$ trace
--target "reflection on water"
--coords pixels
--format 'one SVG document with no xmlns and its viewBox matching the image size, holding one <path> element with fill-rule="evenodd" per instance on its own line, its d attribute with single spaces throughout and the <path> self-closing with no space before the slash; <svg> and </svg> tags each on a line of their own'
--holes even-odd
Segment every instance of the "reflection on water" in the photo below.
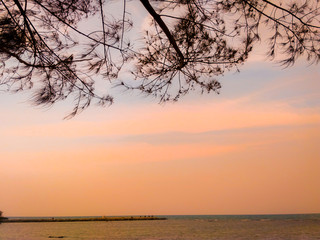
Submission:
<svg viewBox="0 0 320 240">
<path fill-rule="evenodd" d="M 208 216 L 186 217 L 169 217 L 169 219 L 164 221 L 135 221 L 113 222 L 61 222 L 39 223 L 4 223 L 0 225 L 0 240 L 17 240 L 26 239 L 31 240 L 58 239 L 58 237 L 63 237 L 63 239 L 106 239 L 115 240 L 126 239 L 161 240 L 177 240 L 228 239 L 320 239 L 320 215 L 313 215 L 313 217 L 295 217 L 279 218 L 262 216 L 256 217 L 236 217 Z"/>
</svg>

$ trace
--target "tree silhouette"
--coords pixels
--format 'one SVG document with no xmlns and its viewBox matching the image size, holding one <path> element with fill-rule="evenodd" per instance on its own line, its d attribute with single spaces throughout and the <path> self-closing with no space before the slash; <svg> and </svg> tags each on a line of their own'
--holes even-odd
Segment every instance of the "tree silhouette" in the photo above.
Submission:
<svg viewBox="0 0 320 240">
<path fill-rule="evenodd" d="M 123 0 L 123 9 L 112 17 L 106 10 L 111 3 L 103 0 L 0 0 L 0 83 L 2 89 L 16 92 L 30 89 L 34 91 L 33 100 L 36 105 L 51 105 L 70 96 L 74 96 L 75 104 L 71 116 L 88 107 L 94 99 L 100 105 L 112 104 L 113 98 L 108 93 L 102 96 L 97 93 L 95 77 L 100 76 L 117 86 L 132 89 L 157 97 L 162 101 L 175 101 L 192 90 L 199 89 L 203 92 L 219 92 L 221 86 L 216 77 L 231 69 L 236 69 L 246 61 L 255 44 L 263 37 L 268 39 L 268 56 L 286 67 L 293 65 L 298 58 L 303 55 L 312 63 L 318 63 L 320 59 L 319 8 L 319 0 L 299 1 L 239 0 L 141 0 L 134 3 L 143 8 L 149 13 L 151 19 L 149 28 L 143 32 L 145 47 L 139 48 L 125 38 L 134 22 L 130 19 L 130 11 L 127 7 L 127 1 Z M 88 32 L 81 29 L 79 22 L 98 15 L 100 29 L 93 29 Z M 136 82 L 119 81 L 118 74 L 130 68 Z"/>
<path fill-rule="evenodd" d="M 1 210 L 0 212 L 0 223 L 3 221 L 9 219 L 7 218 L 2 216 L 3 212 Z"/>
</svg>

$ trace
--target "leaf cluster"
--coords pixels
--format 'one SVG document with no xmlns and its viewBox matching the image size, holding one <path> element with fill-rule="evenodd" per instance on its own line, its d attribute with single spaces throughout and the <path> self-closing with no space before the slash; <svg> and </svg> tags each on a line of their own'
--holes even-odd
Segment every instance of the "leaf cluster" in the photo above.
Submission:
<svg viewBox="0 0 320 240">
<path fill-rule="evenodd" d="M 197 89 L 201 92 L 219 92 L 222 84 L 216 79 L 227 71 L 238 68 L 245 63 L 256 44 L 267 39 L 268 50 L 267 55 L 285 67 L 292 66 L 299 57 L 304 56 L 312 63 L 318 63 L 320 59 L 319 8 L 319 0 L 304 1 L 300 0 L 292 1 L 246 0 L 140 0 L 141 7 L 145 7 L 150 16 L 150 27 L 144 31 L 144 48 L 136 48 L 124 35 L 130 30 L 133 24 L 126 0 L 123 1 L 122 10 L 115 17 L 106 12 L 109 1 L 96 0 L 0 0 L 0 84 L 15 92 L 32 89 L 34 93 L 33 102 L 37 105 L 45 105 L 49 106 L 70 96 L 74 97 L 74 108 L 69 116 L 73 116 L 89 106 L 93 100 L 100 105 L 107 105 L 113 103 L 113 98 L 107 92 L 102 96 L 96 92 L 96 77 L 101 76 L 108 81 L 126 89 L 136 90 L 157 97 L 161 102 L 178 100 L 182 96 Z M 100 20 L 98 25 L 86 32 L 78 27 L 79 23 L 93 17 Z M 136 84 L 119 80 L 119 73 L 130 67 Z"/>
</svg>

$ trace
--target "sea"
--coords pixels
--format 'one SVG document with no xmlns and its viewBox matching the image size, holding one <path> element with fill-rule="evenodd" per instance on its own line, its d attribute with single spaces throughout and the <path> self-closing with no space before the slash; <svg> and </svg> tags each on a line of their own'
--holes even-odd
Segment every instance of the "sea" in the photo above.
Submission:
<svg viewBox="0 0 320 240">
<path fill-rule="evenodd" d="M 167 220 L 119 221 L 99 222 L 54 222 L 22 223 L 0 223 L 0 240 L 32 240 L 65 239 L 111 240 L 182 240 L 235 239 L 266 239 L 270 240 L 287 239 L 307 240 L 312 239 L 320 239 L 320 214 L 300 214 L 296 215 L 207 215 L 177 216 L 158 216 L 167 218 Z"/>
</svg>

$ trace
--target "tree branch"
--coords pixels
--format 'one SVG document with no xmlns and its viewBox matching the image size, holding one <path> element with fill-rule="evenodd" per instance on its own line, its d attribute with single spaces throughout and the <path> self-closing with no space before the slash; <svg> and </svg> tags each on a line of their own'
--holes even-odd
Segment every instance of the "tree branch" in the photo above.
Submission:
<svg viewBox="0 0 320 240">
<path fill-rule="evenodd" d="M 36 41 L 35 39 L 32 31 L 28 21 L 29 21 L 28 17 L 27 17 L 25 12 L 22 7 L 19 1 L 18 0 L 14 0 L 15 5 L 17 6 L 20 12 L 24 19 L 24 23 L 27 28 L 32 40 L 34 46 L 36 49 Z"/>
<path fill-rule="evenodd" d="M 166 24 L 164 23 L 159 14 L 156 13 L 154 9 L 150 4 L 148 0 L 140 0 L 140 1 L 149 13 L 154 19 L 164 32 L 166 35 L 170 43 L 173 47 L 177 53 L 180 59 L 180 69 L 184 67 L 186 64 L 185 59 L 174 38 L 170 32 Z"/>
<path fill-rule="evenodd" d="M 306 23 L 302 20 L 303 19 L 297 16 L 297 15 L 290 11 L 286 9 L 271 2 L 267 0 L 261 0 L 264 2 L 271 5 L 272 6 L 281 10 L 287 13 L 295 18 L 299 21 L 304 25 L 310 27 L 316 28 L 320 28 L 320 26 L 317 26 Z"/>
</svg>

